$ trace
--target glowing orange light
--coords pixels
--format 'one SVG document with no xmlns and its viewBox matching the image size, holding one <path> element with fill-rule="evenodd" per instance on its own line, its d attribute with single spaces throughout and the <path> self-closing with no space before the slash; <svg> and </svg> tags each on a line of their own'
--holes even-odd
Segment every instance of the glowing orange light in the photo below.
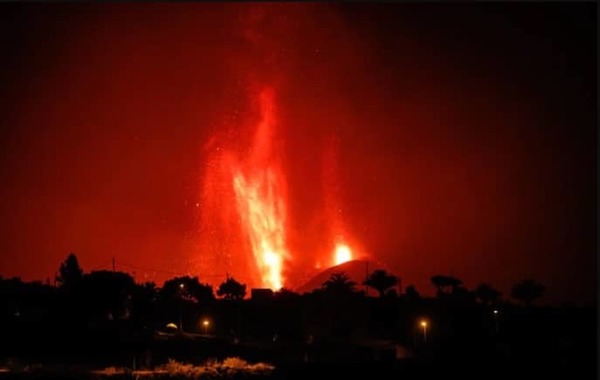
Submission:
<svg viewBox="0 0 600 380">
<path fill-rule="evenodd" d="M 253 254 L 261 276 L 262 286 L 277 290 L 283 287 L 282 270 L 283 262 L 287 255 L 287 249 L 285 243 L 285 227 L 286 211 L 284 193 L 284 178 L 271 151 L 271 137 L 275 123 L 274 98 L 273 92 L 268 89 L 263 89 L 259 96 L 260 110 L 260 120 L 257 126 L 248 167 L 237 165 L 233 170 L 233 185 L 235 192 L 238 211 L 244 229 L 249 239 Z"/>
<path fill-rule="evenodd" d="M 352 253 L 349 247 L 345 245 L 341 244 L 336 247 L 335 252 L 335 256 L 334 261 L 336 266 L 337 265 L 342 264 L 351 260 L 352 260 Z"/>
</svg>

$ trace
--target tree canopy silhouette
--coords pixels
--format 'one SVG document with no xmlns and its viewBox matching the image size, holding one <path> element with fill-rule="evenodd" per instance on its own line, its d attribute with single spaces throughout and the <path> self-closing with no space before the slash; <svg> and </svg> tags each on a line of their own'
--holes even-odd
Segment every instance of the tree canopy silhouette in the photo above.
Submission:
<svg viewBox="0 0 600 380">
<path fill-rule="evenodd" d="M 384 296 L 387 290 L 397 285 L 399 281 L 398 277 L 388 273 L 384 270 L 379 269 L 372 272 L 369 277 L 362 283 L 374 289 L 378 292 L 380 297 Z"/>
<path fill-rule="evenodd" d="M 356 283 L 350 279 L 350 277 L 344 272 L 336 272 L 331 275 L 329 279 L 322 284 L 322 288 L 325 292 L 337 295 L 350 294 L 355 292 L 355 287 Z"/>
<path fill-rule="evenodd" d="M 60 265 L 56 280 L 60 287 L 66 289 L 73 289 L 76 285 L 80 283 L 83 277 L 83 271 L 79 264 L 76 256 L 74 253 L 70 253 L 67 257 L 65 261 Z"/>
<path fill-rule="evenodd" d="M 421 298 L 421 296 L 414 285 L 413 286 L 412 284 L 407 286 L 404 292 L 404 297 L 407 299 L 412 301 L 417 300 Z"/>
<path fill-rule="evenodd" d="M 217 291 L 217 295 L 227 300 L 240 300 L 244 298 L 246 294 L 246 285 L 241 283 L 237 281 L 232 277 L 228 277 L 224 282 L 220 284 Z"/>
<path fill-rule="evenodd" d="M 482 283 L 474 290 L 476 298 L 480 300 L 482 304 L 487 305 L 492 305 L 498 302 L 501 295 L 501 292 L 494 288 L 490 285 L 486 283 Z"/>
<path fill-rule="evenodd" d="M 96 313 L 107 313 L 114 318 L 128 318 L 131 312 L 131 300 L 135 287 L 134 279 L 128 273 L 105 270 L 98 270 L 84 275 L 82 283 L 86 301 L 90 310 Z"/>
<path fill-rule="evenodd" d="M 512 298 L 521 301 L 524 305 L 529 306 L 533 304 L 535 300 L 539 299 L 543 294 L 545 290 L 545 286 L 539 283 L 534 280 L 526 279 L 518 283 L 513 286 L 511 293 Z"/>
<path fill-rule="evenodd" d="M 274 293 L 274 297 L 279 300 L 285 300 L 298 299 L 301 295 L 291 290 L 284 287 L 280 289 Z"/>
<path fill-rule="evenodd" d="M 142 284 L 136 284 L 133 290 L 132 301 L 133 317 L 137 322 L 141 322 L 142 325 L 147 324 L 151 321 L 155 313 L 155 305 L 157 300 L 158 288 L 154 282 L 146 282 Z"/>
<path fill-rule="evenodd" d="M 456 288 L 462 285 L 462 281 L 456 277 L 443 275 L 435 275 L 431 277 L 431 282 L 437 290 L 437 295 L 446 294 L 450 294 L 454 292 Z"/>
<path fill-rule="evenodd" d="M 198 303 L 211 302 L 215 300 L 212 286 L 200 283 L 198 277 L 182 276 L 165 281 L 165 282 L 159 293 L 162 299 L 168 301 L 184 302 Z"/>
</svg>

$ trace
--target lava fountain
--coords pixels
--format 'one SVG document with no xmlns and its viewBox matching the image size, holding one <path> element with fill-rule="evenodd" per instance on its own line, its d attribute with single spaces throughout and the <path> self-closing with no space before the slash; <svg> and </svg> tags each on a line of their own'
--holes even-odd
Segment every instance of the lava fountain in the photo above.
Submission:
<svg viewBox="0 0 600 380">
<path fill-rule="evenodd" d="M 276 120 L 275 90 L 267 85 L 254 88 L 247 94 L 256 108 L 247 114 L 249 120 L 240 121 L 230 132 L 230 136 L 215 135 L 206 147 L 209 155 L 204 181 L 203 200 L 203 215 L 201 227 L 205 242 L 201 249 L 201 271 L 205 280 L 216 285 L 229 274 L 249 285 L 277 289 L 284 285 L 283 272 L 285 263 L 289 256 L 286 244 L 286 182 L 274 144 Z M 244 132 L 251 135 L 249 139 L 244 139 Z"/>
<path fill-rule="evenodd" d="M 262 89 L 259 94 L 259 109 L 260 119 L 257 126 L 253 142 L 246 165 L 237 164 L 233 168 L 233 182 L 236 202 L 243 228 L 250 242 L 254 258 L 259 272 L 262 286 L 274 289 L 281 289 L 283 283 L 282 274 L 283 261 L 288 257 L 285 241 L 285 225 L 286 217 L 285 186 L 284 177 L 279 165 L 272 153 L 272 139 L 273 131 L 276 121 L 275 114 L 274 91 L 268 87 Z"/>
<path fill-rule="evenodd" d="M 307 237 L 306 223 L 291 223 L 294 210 L 288 202 L 288 179 L 295 179 L 292 172 L 284 169 L 282 158 L 284 153 L 279 144 L 290 132 L 290 128 L 303 128 L 302 124 L 311 122 L 296 119 L 290 120 L 288 110 L 295 105 L 290 102 L 290 88 L 284 85 L 292 69 L 288 36 L 296 25 L 305 25 L 293 33 L 302 35 L 310 23 L 311 8 L 302 6 L 251 5 L 240 19 L 240 50 L 232 54 L 232 85 L 222 123 L 218 125 L 211 139 L 204 147 L 206 157 L 202 183 L 200 232 L 199 263 L 198 269 L 201 280 L 216 286 L 229 275 L 250 286 L 277 289 L 294 286 L 294 277 L 300 282 L 301 273 L 313 271 L 316 267 L 340 264 L 355 258 L 355 241 L 349 241 L 340 213 L 335 154 L 326 154 L 323 171 L 323 181 L 313 183 L 323 185 L 324 197 L 323 208 L 315 211 L 325 221 Z M 297 242 L 297 235 L 310 241 L 311 246 L 305 246 Z M 295 194 L 312 189 L 293 187 Z M 310 148 L 317 149 L 314 143 L 310 142 Z"/>
</svg>

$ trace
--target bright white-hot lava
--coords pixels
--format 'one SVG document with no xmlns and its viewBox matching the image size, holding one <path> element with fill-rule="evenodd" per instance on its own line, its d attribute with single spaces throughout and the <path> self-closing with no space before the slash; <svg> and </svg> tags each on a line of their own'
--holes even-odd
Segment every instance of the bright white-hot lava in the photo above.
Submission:
<svg viewBox="0 0 600 380">
<path fill-rule="evenodd" d="M 347 245 L 343 244 L 338 244 L 335 249 L 334 260 L 335 265 L 339 265 L 349 261 L 352 260 L 352 253 L 350 249 Z"/>
</svg>

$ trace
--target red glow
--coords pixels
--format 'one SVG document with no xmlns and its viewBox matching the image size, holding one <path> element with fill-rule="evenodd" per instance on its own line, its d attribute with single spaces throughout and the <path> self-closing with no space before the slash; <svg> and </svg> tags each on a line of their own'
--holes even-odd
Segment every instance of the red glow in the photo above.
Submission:
<svg viewBox="0 0 600 380">
<path fill-rule="evenodd" d="M 510 294 L 510 287 L 521 278 L 532 277 L 549 285 L 548 295 L 556 300 L 595 298 L 596 227 L 595 166 L 595 69 L 593 57 L 595 38 L 583 38 L 589 25 L 568 26 L 575 18 L 548 10 L 524 13 L 517 25 L 486 10 L 451 14 L 435 7 L 344 5 L 320 3 L 245 3 L 157 4 L 145 8 L 134 4 L 75 4 L 8 7 L 2 14 L 10 22 L 0 23 L 11 37 L 4 65 L 3 163 L 1 169 L 4 224 L 0 261 L 0 276 L 52 282 L 57 268 L 69 252 L 76 253 L 85 271 L 113 268 L 129 272 L 139 281 L 161 282 L 178 275 L 194 275 L 215 287 L 230 275 L 251 287 L 274 285 L 277 272 L 283 287 L 300 287 L 316 272 L 336 263 L 336 244 L 348 245 L 354 260 L 367 255 L 384 262 L 423 295 L 434 294 L 430 276 L 451 272 L 471 287 L 484 280 Z M 429 28 L 433 21 L 452 24 L 458 28 Z M 520 23 L 535 13 L 537 21 Z"/>
</svg>

